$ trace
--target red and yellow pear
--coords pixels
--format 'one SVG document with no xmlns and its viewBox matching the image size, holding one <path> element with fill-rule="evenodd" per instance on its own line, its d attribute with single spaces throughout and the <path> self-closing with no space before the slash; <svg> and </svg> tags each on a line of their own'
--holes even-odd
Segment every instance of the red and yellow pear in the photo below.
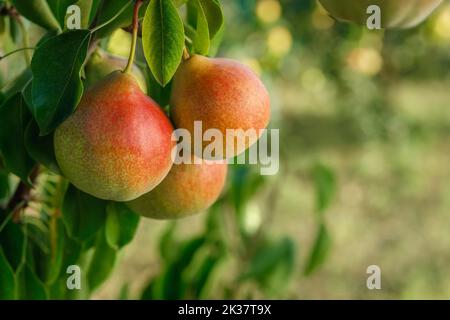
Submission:
<svg viewBox="0 0 450 320">
<path fill-rule="evenodd" d="M 219 58 L 209 58 L 198 55 L 194 55 L 182 62 L 174 77 L 172 88 L 171 103 L 171 114 L 175 127 L 187 129 L 193 138 L 195 133 L 194 127 L 195 121 L 201 121 L 203 133 L 209 129 L 217 129 L 221 133 L 223 150 L 216 150 L 215 159 L 232 157 L 241 153 L 258 140 L 263 130 L 267 127 L 270 117 L 270 100 L 269 95 L 263 83 L 249 68 L 234 60 Z M 226 139 L 227 129 L 236 131 L 233 139 Z M 203 157 L 204 148 L 211 143 L 203 140 L 201 154 L 195 153 L 198 157 Z M 248 130 L 254 130 L 255 134 L 249 139 L 245 139 L 244 133 Z M 237 146 L 238 139 L 244 142 L 241 146 Z"/>
<path fill-rule="evenodd" d="M 74 114 L 70 117 L 55 131 L 54 140 L 56 158 L 62 172 L 69 181 L 79 189 L 98 198 L 117 201 L 127 201 L 135 199 L 151 190 L 161 182 L 169 171 L 172 165 L 171 153 L 174 143 L 171 139 L 173 128 L 168 118 L 156 103 L 143 93 L 134 77 L 129 74 L 118 71 L 113 73 L 86 91 Z"/>
<path fill-rule="evenodd" d="M 227 172 L 227 166 L 226 162 L 216 162 L 204 160 L 201 164 L 197 164 L 193 163 L 189 164 L 184 163 L 178 164 L 174 164 L 171 170 L 167 176 L 155 189 L 133 201 L 129 202 L 128 205 L 133 211 L 143 216 L 156 219 L 173 219 L 186 217 L 205 210 L 211 206 L 218 198 L 225 184 Z"/>
</svg>

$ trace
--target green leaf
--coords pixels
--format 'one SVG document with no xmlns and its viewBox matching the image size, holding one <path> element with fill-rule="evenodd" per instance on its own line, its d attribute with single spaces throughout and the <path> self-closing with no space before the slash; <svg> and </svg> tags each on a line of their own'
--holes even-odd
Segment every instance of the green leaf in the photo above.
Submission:
<svg viewBox="0 0 450 320">
<path fill-rule="evenodd" d="M 119 249 L 127 244 L 132 240 L 137 229 L 138 224 L 141 217 L 135 213 L 128 208 L 125 204 L 116 202 L 109 202 L 106 209 L 107 214 L 105 227 L 106 239 L 110 247 L 115 249 Z"/>
<path fill-rule="evenodd" d="M 6 29 L 6 23 L 5 18 L 4 16 L 0 16 L 0 36 L 3 35 Z"/>
<path fill-rule="evenodd" d="M 32 158 L 28 154 L 24 142 L 24 134 L 25 128 L 30 119 L 30 116 L 24 102 L 21 94 L 19 92 L 3 103 L 0 107 L 0 119 L 2 119 L 2 124 L 0 127 L 0 149 L 6 169 L 19 177 L 26 183 L 31 184 L 29 176 L 35 164 Z"/>
<path fill-rule="evenodd" d="M 168 265 L 162 282 L 161 291 L 161 297 L 164 299 L 179 299 L 183 298 L 186 288 L 186 284 L 183 280 L 182 274 L 185 269 L 190 265 L 195 255 L 201 247 L 205 244 L 206 240 L 204 237 L 199 237 L 188 241 L 181 246 L 179 253 L 174 261 Z"/>
<path fill-rule="evenodd" d="M 174 5 L 178 8 L 182 6 L 188 2 L 188 0 L 173 0 Z"/>
<path fill-rule="evenodd" d="M 17 284 L 17 293 L 18 299 L 33 300 L 43 300 L 47 299 L 47 293 L 44 285 L 43 284 L 28 264 L 23 264 L 19 269 L 16 274 Z"/>
<path fill-rule="evenodd" d="M 220 3 L 216 0 L 197 0 L 201 5 L 204 13 L 208 24 L 209 33 L 210 39 L 213 39 L 216 35 L 223 27 L 224 19 L 222 9 Z"/>
<path fill-rule="evenodd" d="M 336 192 L 336 181 L 335 176 L 332 170 L 328 167 L 324 165 L 320 164 L 316 164 L 313 169 L 313 173 L 316 192 L 316 208 L 317 212 L 322 213 L 329 207 L 334 196 Z"/>
<path fill-rule="evenodd" d="M 13 271 L 10 265 L 3 252 L 3 250 L 0 246 L 0 300 L 10 300 L 15 298 L 15 279 Z"/>
<path fill-rule="evenodd" d="M 97 231 L 105 224 L 106 208 L 106 202 L 91 196 L 75 188 L 74 186 L 70 185 L 64 198 L 62 211 L 63 213 L 62 218 L 70 237 L 83 242 L 88 240 L 97 233 Z"/>
<path fill-rule="evenodd" d="M 10 17 L 9 20 L 9 30 L 10 36 L 14 43 L 18 44 L 21 40 L 21 31 L 18 23 L 16 19 L 12 17 Z"/>
<path fill-rule="evenodd" d="M 193 40 L 194 51 L 199 54 L 203 55 L 207 55 L 209 51 L 210 45 L 210 39 L 209 28 L 204 6 L 203 3 L 205 1 L 197 0 L 190 0 L 194 2 L 197 9 L 197 13 L 196 32 L 195 37 Z"/>
<path fill-rule="evenodd" d="M 113 1 L 104 1 L 99 7 L 99 13 L 97 21 L 97 25 L 101 25 L 109 21 L 109 23 L 97 31 L 95 36 L 98 38 L 103 38 L 110 35 L 115 31 L 120 28 L 128 26 L 132 23 L 133 9 L 133 1 L 125 0 L 115 0 Z M 122 12 L 115 18 L 114 18 L 121 10 Z M 110 21 L 113 17 L 114 19 Z"/>
<path fill-rule="evenodd" d="M 51 230 L 50 237 L 50 254 L 47 261 L 48 265 L 47 269 L 46 280 L 45 279 L 46 284 L 53 284 L 58 278 L 61 272 L 63 265 L 65 253 L 67 249 L 66 242 L 66 236 L 63 223 L 60 219 L 52 221 L 50 226 Z"/>
<path fill-rule="evenodd" d="M 47 0 L 48 4 L 57 20 L 62 28 L 64 28 L 65 24 L 65 19 L 67 11 L 67 8 L 71 5 L 75 4 L 78 0 Z"/>
<path fill-rule="evenodd" d="M 89 288 L 93 291 L 101 284 L 105 281 L 113 269 L 116 257 L 116 251 L 107 244 L 105 230 L 103 229 L 99 232 L 95 246 L 95 251 L 88 269 L 87 274 L 87 279 Z"/>
<path fill-rule="evenodd" d="M 181 61 L 184 44 L 184 30 L 183 23 L 174 4 L 170 1 L 160 0 L 154 0 L 150 2 L 146 11 L 142 27 L 142 33 L 143 49 L 148 64 L 156 80 L 164 87 L 171 80 L 177 69 Z"/>
<path fill-rule="evenodd" d="M 277 291 L 285 287 L 285 285 L 289 283 L 289 279 L 294 270 L 295 260 L 295 243 L 289 238 L 285 238 L 274 242 L 264 242 L 258 249 L 252 258 L 248 270 L 241 277 L 242 280 L 252 279 L 256 279 L 263 288 L 267 290 Z"/>
<path fill-rule="evenodd" d="M 49 169 L 55 173 L 60 174 L 61 172 L 56 160 L 54 149 L 53 138 L 53 134 L 45 136 L 39 136 L 39 128 L 37 124 L 33 118 L 29 123 L 25 131 L 25 146 L 30 156 L 36 161 L 42 164 Z"/>
<path fill-rule="evenodd" d="M 52 38 L 39 45 L 35 52 L 32 60 L 31 67 L 33 74 L 32 97 L 33 104 L 32 109 L 32 113 L 39 126 L 41 135 L 45 135 L 51 132 L 73 113 L 81 98 L 83 91 L 83 85 L 80 77 L 81 69 L 87 54 L 91 33 L 87 30 L 76 30 L 67 32 Z"/>
<path fill-rule="evenodd" d="M 160 239 L 159 242 L 159 249 L 160 255 L 164 261 L 168 262 L 169 261 L 174 258 L 176 251 L 172 249 L 177 246 L 176 242 L 174 238 L 176 227 L 176 223 L 174 222 L 169 222 Z"/>
<path fill-rule="evenodd" d="M 25 88 L 32 78 L 31 68 L 26 68 L 10 85 L 4 86 L 6 87 L 2 89 L 2 91 L 5 95 L 5 99 L 7 99 L 20 92 Z"/>
<path fill-rule="evenodd" d="M 325 225 L 321 224 L 319 227 L 316 237 L 316 239 L 313 246 L 307 263 L 304 272 L 305 275 L 310 275 L 320 267 L 324 262 L 329 252 L 331 245 L 331 239 L 327 229 Z"/>
<path fill-rule="evenodd" d="M 58 29 L 59 25 L 48 4 L 45 0 L 10 0 L 19 12 L 22 15 L 29 20 L 42 27 L 46 29 Z"/>
<path fill-rule="evenodd" d="M 25 237 L 20 225 L 14 223 L 10 220 L 3 229 L 0 233 L 0 245 L 3 249 L 4 254 L 13 270 L 16 271 L 19 267 L 21 263 L 22 255 L 22 250 L 24 245 Z"/>
</svg>

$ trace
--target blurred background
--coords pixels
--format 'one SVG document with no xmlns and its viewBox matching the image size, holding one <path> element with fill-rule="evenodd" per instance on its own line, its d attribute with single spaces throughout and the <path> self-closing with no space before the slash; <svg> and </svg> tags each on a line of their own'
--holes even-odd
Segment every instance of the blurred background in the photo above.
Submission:
<svg viewBox="0 0 450 320">
<path fill-rule="evenodd" d="M 135 239 L 123 251 L 112 276 L 94 295 L 95 299 L 142 298 L 156 299 L 171 298 L 365 299 L 410 299 L 449 298 L 450 291 L 450 73 L 450 4 L 445 3 L 423 24 L 411 30 L 370 31 L 352 24 L 337 23 L 324 12 L 315 0 L 235 0 L 222 2 L 225 9 L 226 26 L 217 56 L 239 59 L 262 77 L 270 92 L 272 100 L 272 128 L 280 128 L 280 173 L 275 176 L 261 177 L 257 166 L 235 166 L 231 169 L 227 187 L 221 199 L 209 212 L 175 222 L 142 219 Z M 112 53 L 127 56 L 130 38 L 126 32 L 117 31 L 106 46 Z M 371 265 L 379 265 L 382 277 L 381 290 L 368 290 L 366 268 Z M 14 59 L 21 59 L 20 55 L 0 65 L 3 79 L 16 73 Z"/>
</svg>

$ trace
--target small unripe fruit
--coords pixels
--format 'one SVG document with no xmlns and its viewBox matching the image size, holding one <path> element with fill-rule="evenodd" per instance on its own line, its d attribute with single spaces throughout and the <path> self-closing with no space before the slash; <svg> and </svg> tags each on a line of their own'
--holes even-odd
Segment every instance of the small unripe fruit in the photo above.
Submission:
<svg viewBox="0 0 450 320">
<path fill-rule="evenodd" d="M 270 99 L 266 88 L 257 76 L 247 67 L 233 60 L 217 58 L 211 58 L 195 55 L 182 62 L 174 78 L 171 99 L 171 116 L 176 127 L 186 129 L 194 136 L 194 121 L 201 121 L 203 132 L 210 129 L 218 129 L 223 137 L 222 145 L 224 150 L 217 150 L 219 154 L 216 159 L 232 157 L 243 152 L 251 145 L 257 141 L 268 124 L 270 117 Z M 226 139 L 227 130 L 239 130 L 243 133 L 248 130 L 255 130 L 256 134 L 249 139 L 245 139 L 245 143 L 240 147 L 236 147 L 234 139 Z M 203 141 L 203 148 L 211 142 Z M 202 154 L 195 154 L 203 158 L 203 149 Z M 242 135 L 237 137 L 243 139 Z"/>
<path fill-rule="evenodd" d="M 133 76 L 119 71 L 112 74 L 85 93 L 75 113 L 64 122 L 55 132 L 54 141 L 56 158 L 61 170 L 71 183 L 81 190 L 98 198 L 117 201 L 127 201 L 132 200 L 148 192 L 160 183 L 172 167 L 171 151 L 175 144 L 171 140 L 173 128 L 169 120 L 157 104 L 142 92 Z"/>
<path fill-rule="evenodd" d="M 340 20 L 354 22 L 365 26 L 370 15 L 367 12 L 368 7 L 372 5 L 377 5 L 381 11 L 381 27 L 386 28 L 410 28 L 415 26 L 422 22 L 441 4 L 443 0 L 319 0 L 325 9 L 334 17 Z"/>
<path fill-rule="evenodd" d="M 128 205 L 133 211 L 143 216 L 156 219 L 172 219 L 186 217 L 205 210 L 213 204 L 219 196 L 224 186 L 227 173 L 227 164 L 208 161 L 205 161 L 201 164 L 174 164 L 171 170 L 167 176 L 155 189 L 133 201 L 129 202 Z"/>
</svg>

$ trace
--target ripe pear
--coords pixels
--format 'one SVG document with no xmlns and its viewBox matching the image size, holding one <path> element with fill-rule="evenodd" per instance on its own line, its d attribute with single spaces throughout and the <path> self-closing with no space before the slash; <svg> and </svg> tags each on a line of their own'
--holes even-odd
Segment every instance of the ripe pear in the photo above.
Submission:
<svg viewBox="0 0 450 320">
<path fill-rule="evenodd" d="M 99 49 L 94 52 L 88 61 L 85 67 L 85 72 L 86 78 L 84 82 L 85 88 L 90 88 L 113 72 L 118 70 L 122 70 L 126 67 L 127 63 L 127 59 L 120 57 L 112 55 L 104 51 Z M 145 93 L 147 92 L 147 86 L 144 74 L 137 66 L 133 64 L 131 71 L 131 73 L 136 79 L 142 91 Z"/>
<path fill-rule="evenodd" d="M 266 128 L 270 119 L 270 100 L 269 95 L 263 83 L 249 68 L 234 60 L 218 58 L 209 58 L 198 55 L 194 55 L 182 62 L 174 77 L 171 98 L 171 116 L 176 127 L 186 129 L 190 132 L 191 136 L 194 137 L 194 121 L 201 121 L 203 133 L 209 129 L 217 129 L 222 135 L 222 150 L 216 150 L 215 159 L 223 159 L 232 157 L 241 153 L 258 140 L 262 133 L 262 129 Z M 233 139 L 226 139 L 227 129 L 236 130 L 243 129 L 237 133 Z M 205 147 L 212 142 L 203 141 L 202 154 L 194 151 L 197 156 L 212 159 L 203 153 Z M 254 129 L 254 136 L 246 140 L 243 133 L 249 129 Z M 243 142 L 240 147 L 236 143 L 238 138 Z"/>
<path fill-rule="evenodd" d="M 143 216 L 156 219 L 173 219 L 186 217 L 205 210 L 211 206 L 218 198 L 224 186 L 227 173 L 227 166 L 226 162 L 216 162 L 204 160 L 202 164 L 188 164 L 184 163 L 178 164 L 174 164 L 171 170 L 167 176 L 155 189 L 133 201 L 126 203 L 130 208 L 137 213 Z"/>
<path fill-rule="evenodd" d="M 371 15 L 367 11 L 370 5 L 377 5 L 380 9 L 381 17 L 381 27 L 386 28 L 410 28 L 415 26 L 424 21 L 444 0 L 338 0 L 319 0 L 323 7 L 334 17 L 340 20 L 354 22 L 366 26 L 368 19 Z"/>
<path fill-rule="evenodd" d="M 127 201 L 135 199 L 151 190 L 160 183 L 172 167 L 171 151 L 175 144 L 171 140 L 173 128 L 168 118 L 154 101 L 143 93 L 132 75 L 118 71 L 113 73 L 86 92 L 73 115 L 55 130 L 54 141 L 56 158 L 61 170 L 71 183 L 81 190 L 98 198 L 117 201 Z"/>
</svg>

